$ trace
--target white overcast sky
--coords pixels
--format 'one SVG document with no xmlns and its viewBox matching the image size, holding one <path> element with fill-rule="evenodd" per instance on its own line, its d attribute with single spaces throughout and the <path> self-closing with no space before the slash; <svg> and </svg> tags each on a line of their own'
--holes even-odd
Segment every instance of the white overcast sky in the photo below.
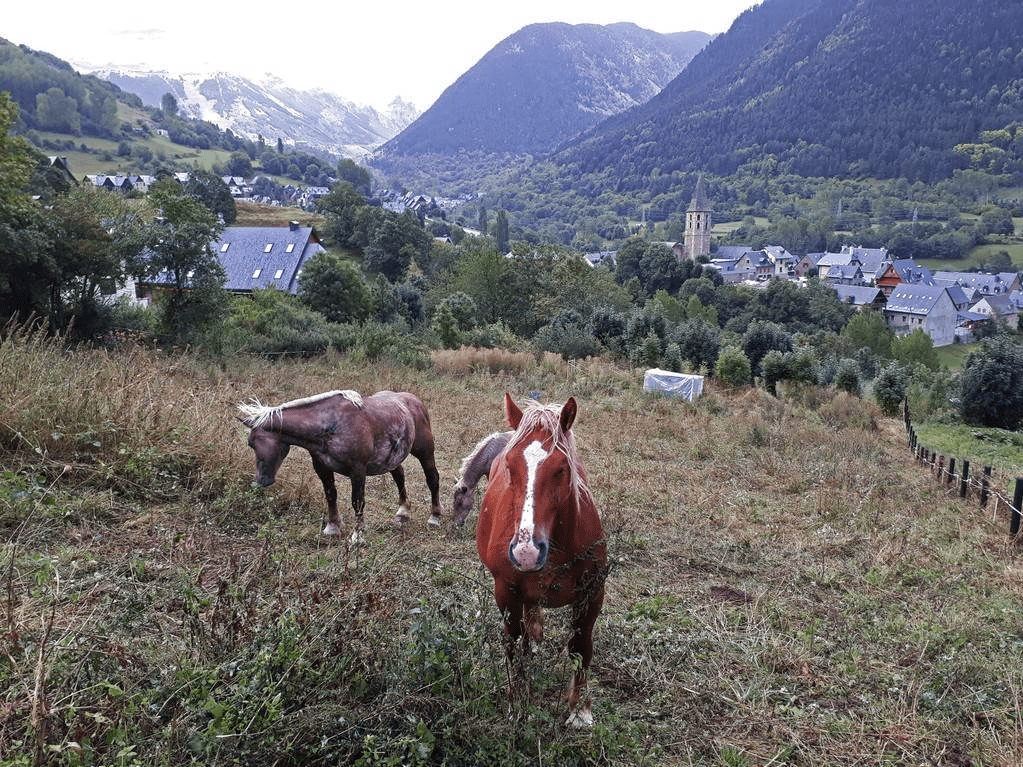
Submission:
<svg viewBox="0 0 1023 767">
<path fill-rule="evenodd" d="M 462 0 L 432 3 L 421 0 L 307 0 L 303 2 L 227 3 L 216 0 L 120 0 L 35 2 L 22 0 L 0 20 L 0 38 L 59 56 L 81 71 L 113 65 L 182 74 L 222 71 L 258 80 L 268 73 L 297 88 L 321 88 L 356 103 L 384 107 L 398 95 L 425 111 L 451 83 L 474 65 L 499 42 L 528 24 L 546 22 L 611 24 L 626 21 L 660 33 L 699 31 L 715 34 L 726 31 L 738 15 L 761 0 L 614 0 L 511 0 L 499 3 Z"/>
</svg>

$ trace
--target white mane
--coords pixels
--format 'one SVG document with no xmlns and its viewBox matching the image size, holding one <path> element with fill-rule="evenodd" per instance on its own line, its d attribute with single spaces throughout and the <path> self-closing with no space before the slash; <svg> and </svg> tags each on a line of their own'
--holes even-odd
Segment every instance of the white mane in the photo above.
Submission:
<svg viewBox="0 0 1023 767">
<path fill-rule="evenodd" d="M 245 420 L 251 424 L 252 428 L 263 426 L 275 416 L 279 417 L 283 409 L 314 403 L 333 396 L 339 395 L 361 408 L 363 404 L 362 396 L 354 390 L 333 390 L 330 391 L 290 401 L 277 406 L 263 405 L 255 398 L 249 403 L 238 404 L 238 409 L 242 414 Z"/>
</svg>

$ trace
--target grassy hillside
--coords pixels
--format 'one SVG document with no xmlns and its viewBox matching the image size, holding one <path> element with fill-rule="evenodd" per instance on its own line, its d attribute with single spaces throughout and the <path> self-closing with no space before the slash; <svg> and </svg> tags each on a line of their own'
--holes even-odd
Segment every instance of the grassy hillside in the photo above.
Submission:
<svg viewBox="0 0 1023 767">
<path fill-rule="evenodd" d="M 335 355 L 297 363 L 235 358 L 222 366 L 137 348 L 67 351 L 61 344 L 18 331 L 0 343 L 0 565 L 5 593 L 0 694 L 0 764 L 719 765 L 1015 765 L 1023 761 L 1019 604 L 1023 578 L 1005 520 L 943 489 L 910 456 L 901 421 L 881 418 L 871 404 L 821 389 L 780 401 L 757 391 L 726 392 L 711 383 L 694 405 L 643 394 L 638 371 L 521 357 L 443 353 L 425 371 Z M 428 494 L 417 464 L 406 465 L 414 519 L 407 530 L 391 528 L 397 498 L 389 477 L 371 478 L 367 488 L 367 545 L 357 548 L 320 536 L 325 503 L 306 453 L 292 450 L 272 489 L 252 489 L 254 462 L 234 405 L 252 397 L 269 404 L 337 387 L 371 392 L 384 387 L 415 391 L 431 409 L 446 506 L 461 458 L 479 438 L 502 427 L 501 395 L 580 401 L 576 432 L 613 557 L 605 608 L 597 625 L 592 683 L 596 727 L 583 733 L 565 728 L 560 691 L 570 672 L 565 615 L 548 612 L 547 639 L 527 665 L 530 688 L 508 701 L 499 621 L 488 578 L 474 551 L 475 514 L 463 528 L 426 529 Z"/>
</svg>

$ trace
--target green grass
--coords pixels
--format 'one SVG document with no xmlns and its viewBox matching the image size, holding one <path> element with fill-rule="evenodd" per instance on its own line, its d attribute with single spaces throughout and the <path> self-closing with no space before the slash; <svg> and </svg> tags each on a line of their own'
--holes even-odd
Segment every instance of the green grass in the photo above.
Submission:
<svg viewBox="0 0 1023 767">
<path fill-rule="evenodd" d="M 960 465 L 964 459 L 979 471 L 980 467 L 990 466 L 997 470 L 998 476 L 1007 479 L 1023 476 L 1023 434 L 994 428 L 974 427 L 958 424 L 926 423 L 914 424 L 919 444 L 947 458 L 954 457 Z"/>
<path fill-rule="evenodd" d="M 138 160 L 132 157 L 118 157 L 118 141 L 89 137 L 74 138 L 75 149 L 50 150 L 68 158 L 73 175 L 80 181 L 85 175 L 102 174 L 129 174 L 138 172 Z M 153 136 L 144 140 L 136 138 L 129 142 L 132 147 L 147 146 L 157 158 L 167 158 L 191 167 L 211 168 L 214 163 L 226 163 L 231 153 L 223 150 L 199 150 L 181 146 L 162 136 Z M 65 134 L 39 132 L 40 137 L 45 141 L 64 142 L 70 138 Z M 81 149 L 83 145 L 88 149 Z"/>
<path fill-rule="evenodd" d="M 979 345 L 979 343 L 971 343 L 967 344 L 952 344 L 934 348 L 941 366 L 951 371 L 957 371 L 961 369 L 964 361 L 971 351 L 975 350 Z"/>
</svg>

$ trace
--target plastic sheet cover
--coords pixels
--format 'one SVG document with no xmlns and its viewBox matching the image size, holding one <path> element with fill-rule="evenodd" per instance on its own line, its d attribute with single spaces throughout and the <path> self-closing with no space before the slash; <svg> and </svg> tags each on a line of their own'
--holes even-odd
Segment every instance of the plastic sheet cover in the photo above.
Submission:
<svg viewBox="0 0 1023 767">
<path fill-rule="evenodd" d="M 646 371 L 644 377 L 644 391 L 656 392 L 671 396 L 684 398 L 689 401 L 693 401 L 702 394 L 704 376 L 678 373 L 654 368 Z"/>
</svg>

